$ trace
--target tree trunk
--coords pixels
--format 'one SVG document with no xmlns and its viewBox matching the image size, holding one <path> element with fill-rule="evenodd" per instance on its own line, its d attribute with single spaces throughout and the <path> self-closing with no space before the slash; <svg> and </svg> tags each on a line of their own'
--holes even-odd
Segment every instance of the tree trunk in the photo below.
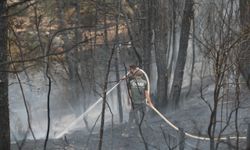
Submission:
<svg viewBox="0 0 250 150">
<path fill-rule="evenodd" d="M 193 0 L 185 0 L 185 6 L 183 14 L 181 29 L 180 41 L 179 45 L 179 49 L 176 66 L 174 74 L 174 77 L 171 92 L 170 96 L 173 103 L 172 104 L 176 107 L 178 106 L 180 97 L 183 79 L 184 71 L 186 60 L 188 44 L 189 39 L 189 35 L 190 29 L 191 19 L 193 15 L 193 9 L 192 11 L 193 4 Z"/>
<path fill-rule="evenodd" d="M 122 106 L 121 91 L 121 87 L 122 86 L 118 85 L 117 90 L 117 97 L 118 103 L 119 119 L 120 123 L 124 122 L 123 121 L 123 113 Z M 119 67 L 119 56 L 120 54 L 118 50 L 116 53 L 115 64 L 116 79 L 118 82 L 120 78 Z"/>
<path fill-rule="evenodd" d="M 168 67 L 168 72 L 167 72 L 169 80 L 170 78 L 173 70 L 173 66 L 176 58 L 176 22 L 177 24 L 176 17 L 176 4 L 175 0 L 172 0 L 172 18 L 171 16 L 172 22 L 171 20 L 172 24 L 172 32 L 171 30 L 172 34 L 172 52 L 171 57 L 169 56 L 170 59 Z"/>
<path fill-rule="evenodd" d="M 115 35 L 115 39 L 116 43 L 114 44 L 119 45 L 120 41 L 119 37 L 118 33 L 119 35 L 119 23 L 121 8 L 121 4 L 120 0 L 114 0 L 116 1 L 116 5 L 118 10 L 118 14 L 116 16 L 116 24 Z M 121 86 L 119 85 L 118 84 L 117 91 L 118 108 L 119 112 L 119 120 L 121 124 L 123 121 L 123 112 L 122 108 L 121 91 Z M 118 46 L 118 47 L 116 50 L 115 67 L 116 77 L 117 82 L 120 78 L 119 67 L 119 63 L 120 47 Z"/>
<path fill-rule="evenodd" d="M 152 30 L 151 24 L 152 16 L 151 18 L 152 8 L 152 0 L 144 0 L 142 6 L 143 17 L 144 17 L 142 25 L 143 25 L 143 31 L 142 35 L 143 45 L 143 68 L 150 78 L 150 71 L 151 53 L 151 39 L 152 35 L 151 28 Z"/>
<path fill-rule="evenodd" d="M 179 138 L 179 142 L 180 146 L 179 144 L 179 150 L 184 150 L 185 148 L 185 133 L 183 129 L 181 127 L 180 129 Z"/>
<path fill-rule="evenodd" d="M 0 1 L 0 47 L 0 113 L 1 118 L 0 125 L 0 149 L 3 150 L 10 150 L 10 134 L 9 117 L 9 113 L 8 94 L 8 73 L 6 72 L 8 69 L 8 65 L 4 64 L 1 64 L 7 61 L 7 16 L 6 18 L 7 10 L 7 1 L 5 0 L 1 0 L 3 1 Z"/>
<path fill-rule="evenodd" d="M 241 46 L 241 50 L 240 57 L 241 55 L 240 68 L 241 74 L 242 74 L 244 79 L 246 80 L 248 88 L 250 89 L 250 46 L 249 48 L 250 42 L 250 36 L 249 34 L 243 38 L 242 41 Z M 247 32 L 247 29 L 249 33 L 250 21 L 250 1 L 248 0 L 240 0 L 240 15 L 241 29 L 243 34 Z"/>
<path fill-rule="evenodd" d="M 192 22 L 192 29 L 193 27 L 192 33 L 193 31 L 192 36 L 192 62 L 191 67 L 190 78 L 188 91 L 186 95 L 187 96 L 189 96 L 190 92 L 191 92 L 193 80 L 193 76 L 195 61 L 195 21 L 193 17 Z"/>
<path fill-rule="evenodd" d="M 158 75 L 157 84 L 157 98 L 159 103 L 158 104 L 159 106 L 164 107 L 167 105 L 167 96 L 168 86 L 167 67 L 167 50 L 168 34 L 167 29 L 168 31 L 167 19 L 166 4 L 167 6 L 166 1 L 162 0 L 158 2 L 155 2 L 156 4 L 154 8 L 158 8 L 159 9 L 155 9 L 155 14 L 154 18 L 155 18 L 154 22 L 155 28 L 155 51 L 157 70 Z"/>
<path fill-rule="evenodd" d="M 247 136 L 247 145 L 246 150 L 250 150 L 250 123 L 248 123 Z"/>
</svg>

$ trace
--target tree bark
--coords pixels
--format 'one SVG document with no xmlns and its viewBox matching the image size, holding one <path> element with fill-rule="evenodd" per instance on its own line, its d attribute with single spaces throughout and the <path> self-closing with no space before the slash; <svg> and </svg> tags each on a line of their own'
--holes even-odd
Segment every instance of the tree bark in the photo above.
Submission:
<svg viewBox="0 0 250 150">
<path fill-rule="evenodd" d="M 108 82 L 109 76 L 111 65 L 112 60 L 115 49 L 115 47 L 113 47 L 111 51 L 111 53 L 108 61 L 107 66 L 106 72 L 104 80 L 103 91 L 102 95 L 103 99 L 102 107 L 101 118 L 100 133 L 98 146 L 98 150 L 102 150 L 103 140 L 104 131 L 105 115 L 105 111 L 107 103 L 107 94 L 106 96 L 108 86 Z M 103 17 L 104 23 L 104 49 L 108 54 L 109 50 L 108 40 L 107 23 L 107 11 L 106 6 L 103 11 L 104 11 Z M 102 0 L 103 3 L 106 3 L 106 0 Z"/>
<path fill-rule="evenodd" d="M 193 80 L 193 76 L 195 61 L 195 37 L 194 39 L 195 35 L 195 21 L 193 17 L 192 22 L 192 29 L 193 27 L 192 33 L 193 31 L 192 36 L 192 60 L 191 69 L 190 78 L 188 91 L 186 95 L 187 96 L 189 96 L 190 92 L 191 92 Z"/>
<path fill-rule="evenodd" d="M 184 150 L 185 148 L 185 133 L 183 129 L 181 127 L 180 129 L 179 138 L 179 142 L 180 146 L 179 144 L 179 150 Z"/>
<path fill-rule="evenodd" d="M 179 49 L 176 66 L 174 74 L 173 84 L 172 85 L 171 92 L 170 96 L 174 106 L 176 107 L 178 106 L 180 97 L 183 79 L 185 65 L 186 61 L 188 44 L 189 38 L 190 27 L 191 23 L 191 19 L 193 15 L 193 9 L 192 11 L 193 5 L 193 0 L 185 0 L 185 4 L 182 21 L 181 30 L 180 41 L 179 45 Z"/>
<path fill-rule="evenodd" d="M 118 47 L 116 46 L 117 47 L 116 52 L 115 64 L 116 80 L 118 81 L 120 79 L 119 66 L 119 62 L 120 58 L 119 57 L 120 53 L 120 49 L 119 42 L 120 44 L 119 33 L 119 26 L 120 16 L 121 8 L 121 4 L 120 0 L 114 0 L 116 1 L 116 5 L 118 10 L 118 12 L 116 16 L 116 22 L 115 37 L 116 43 L 114 44 L 119 46 Z M 123 112 L 122 107 L 121 90 L 121 86 L 119 85 L 118 84 L 117 91 L 118 108 L 119 112 L 119 120 L 121 124 L 123 121 Z"/>
<path fill-rule="evenodd" d="M 175 62 L 176 56 L 176 22 L 177 24 L 176 17 L 177 13 L 176 12 L 176 6 L 177 8 L 175 0 L 172 0 L 171 7 L 172 5 L 172 15 L 171 17 L 172 21 L 171 19 L 172 25 L 172 44 L 171 42 L 172 46 L 172 50 L 170 51 L 172 51 L 171 58 L 169 55 L 170 62 L 169 60 L 168 71 L 168 76 L 169 74 L 168 78 L 170 79 L 173 69 L 174 63 L 172 62 Z"/>
<path fill-rule="evenodd" d="M 240 67 L 241 75 L 242 73 L 244 79 L 246 80 L 248 88 L 250 89 L 250 53 L 250 36 L 249 34 L 243 38 L 241 45 L 241 51 L 240 55 L 241 59 L 240 63 Z M 249 32 L 250 22 L 250 1 L 248 0 L 240 0 L 240 14 L 241 30 L 243 35 L 245 32 Z"/>
<path fill-rule="evenodd" d="M 111 64 L 111 63 L 113 56 L 114 52 L 114 48 L 113 48 L 108 61 L 108 66 L 105 76 L 104 84 L 103 89 L 103 95 L 102 93 L 103 100 L 102 107 L 101 120 L 100 135 L 99 139 L 98 150 L 101 150 L 102 148 L 103 140 L 104 126 L 105 116 L 105 112 L 107 100 L 106 93 L 108 84 L 108 80 Z"/>
<path fill-rule="evenodd" d="M 155 8 L 154 12 L 155 12 L 154 20 L 155 36 L 155 49 L 156 63 L 158 76 L 157 81 L 157 93 L 158 105 L 164 108 L 167 104 L 167 96 L 168 86 L 167 67 L 167 56 L 168 40 L 168 36 L 167 13 L 165 9 L 166 5 L 167 7 L 166 1 L 162 0 L 158 2 L 154 2 Z"/>
<path fill-rule="evenodd" d="M 152 34 L 151 30 L 152 28 L 151 24 L 152 16 L 151 17 L 152 9 L 152 0 L 143 0 L 142 9 L 142 11 L 144 19 L 142 20 L 143 30 L 142 36 L 143 44 L 143 68 L 148 75 L 150 79 L 150 71 L 151 53 L 151 42 Z"/>
<path fill-rule="evenodd" d="M 1 1 L 0 2 L 0 48 L 0 67 L 2 71 L 3 69 L 2 73 L 0 70 L 0 114 L 1 118 L 0 125 L 0 149 L 3 150 L 10 150 L 10 136 L 9 117 L 9 112 L 8 93 L 8 73 L 5 71 L 8 70 L 8 65 L 6 64 L 1 64 L 7 61 L 7 0 L 3 0 Z"/>
<path fill-rule="evenodd" d="M 250 123 L 248 123 L 247 136 L 247 145 L 246 150 L 250 150 Z"/>
</svg>

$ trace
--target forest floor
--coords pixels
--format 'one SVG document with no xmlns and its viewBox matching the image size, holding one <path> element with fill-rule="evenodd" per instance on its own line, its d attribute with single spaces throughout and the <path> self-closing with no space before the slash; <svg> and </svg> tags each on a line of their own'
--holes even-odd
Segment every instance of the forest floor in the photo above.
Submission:
<svg viewBox="0 0 250 150">
<path fill-rule="evenodd" d="M 202 135 L 207 137 L 207 130 L 210 113 L 207 110 L 207 105 L 203 102 L 197 102 L 197 98 L 193 96 L 183 103 L 185 107 L 182 108 L 177 111 L 169 111 L 164 113 L 175 125 L 184 129 L 184 131 L 197 135 Z M 142 127 L 142 131 L 144 139 L 149 150 L 156 150 L 177 149 L 179 145 L 179 141 L 180 133 L 179 133 L 165 123 L 156 113 L 149 111 L 148 119 Z M 103 143 L 103 150 L 142 150 L 146 149 L 141 135 L 137 127 L 126 130 L 127 123 L 120 124 L 106 125 L 104 132 Z M 93 150 L 98 149 L 99 137 L 99 127 L 91 133 L 85 130 L 77 129 L 65 135 L 64 138 L 58 139 L 51 139 L 48 141 L 47 150 Z M 248 99 L 250 93 L 246 90 L 242 92 L 244 97 L 240 106 L 238 120 L 240 136 L 246 136 L 248 115 L 250 112 L 249 105 L 250 107 L 250 102 Z M 209 142 L 207 141 L 197 140 L 186 138 L 185 145 L 185 150 L 199 149 L 204 150 L 209 149 Z M 35 142 L 31 140 L 27 140 L 22 148 L 25 150 L 38 150 L 43 149 L 44 140 L 39 140 Z M 231 140 L 232 141 L 221 141 L 218 149 L 223 150 L 234 149 L 235 141 Z M 230 124 L 223 133 L 223 135 L 235 135 L 234 122 L 234 117 L 232 117 Z M 239 149 L 245 149 L 246 140 L 240 140 Z M 12 150 L 17 150 L 18 148 L 16 144 L 12 144 Z M 228 102 L 227 104 L 232 104 L 232 102 Z M 229 107 L 232 105 L 227 105 L 225 107 Z M 128 135 L 123 133 L 129 133 Z"/>
<path fill-rule="evenodd" d="M 161 111 L 172 123 L 186 132 L 206 137 L 208 136 L 207 131 L 211 113 L 207 104 L 213 105 L 213 86 L 210 81 L 205 81 L 209 84 L 203 92 L 203 96 L 207 103 L 202 100 L 200 91 L 199 82 L 193 83 L 193 87 L 189 96 L 184 95 L 188 90 L 187 88 L 183 88 L 182 93 L 181 107 L 176 110 L 171 110 Z M 149 109 L 146 125 L 142 125 L 143 136 L 149 150 L 159 150 L 178 149 L 180 141 L 180 133 L 176 131 L 163 121 L 156 113 Z M 103 140 L 103 150 L 145 150 L 145 145 L 137 127 L 131 128 L 128 136 L 122 133 L 129 133 L 124 129 L 127 127 L 126 118 L 123 124 L 115 122 L 112 126 L 110 122 L 106 120 Z M 94 150 L 98 149 L 99 137 L 99 125 L 97 125 L 91 134 L 88 130 L 79 127 L 81 124 L 69 132 L 63 138 L 57 139 L 50 138 L 47 146 L 47 150 Z M 238 115 L 238 127 L 240 136 L 246 136 L 248 121 L 249 121 L 250 107 L 250 93 L 248 89 L 242 86 L 241 90 L 240 105 Z M 216 136 L 220 132 L 221 128 L 227 125 L 227 120 L 230 113 L 234 109 L 235 103 L 235 94 L 233 89 L 228 93 L 226 101 L 221 101 L 218 106 L 223 111 L 218 111 L 217 118 L 220 121 L 217 123 Z M 35 119 L 40 126 L 46 127 L 46 116 L 42 116 L 41 114 L 46 115 L 46 109 L 42 107 L 47 102 L 38 103 L 38 99 L 46 99 L 46 90 L 42 88 L 36 91 L 32 91 L 34 96 L 30 98 L 38 106 L 33 109 L 38 111 Z M 191 150 L 196 149 L 205 150 L 209 150 L 209 141 L 194 140 L 186 137 L 185 140 L 185 150 Z M 20 115 L 20 111 L 19 111 L 22 101 L 18 101 L 17 87 L 15 87 L 10 91 L 12 100 L 11 105 L 14 116 Z M 28 139 L 30 140 L 26 140 L 22 148 L 24 150 L 43 150 L 44 138 L 36 141 Z M 229 123 L 222 135 L 235 135 L 235 112 L 233 112 Z M 231 140 L 232 141 L 221 141 L 218 149 L 223 150 L 234 149 L 235 141 Z M 57 116 L 64 115 L 65 118 L 58 118 L 66 121 L 59 124 L 55 124 L 56 127 L 60 126 L 67 127 L 70 122 L 76 118 L 69 116 L 67 120 L 63 111 L 57 111 Z M 66 96 L 56 91 L 66 91 L 61 89 L 63 86 L 59 85 L 54 87 L 55 95 L 51 98 L 55 99 L 57 98 L 62 99 Z M 245 149 L 246 140 L 240 140 L 239 145 L 240 149 Z M 67 110 L 63 107 L 59 107 L 56 103 L 54 110 Z M 20 149 L 17 145 L 13 143 L 11 149 L 16 150 Z M 29 86 L 24 85 L 26 90 L 28 91 Z M 13 120 L 14 125 L 16 125 L 18 121 Z M 44 130 L 42 130 L 42 137 L 44 137 Z M 111 104 L 116 108 L 117 104 Z M 104 119 L 110 120 L 110 116 Z M 94 109 L 99 112 L 100 108 Z M 42 79 L 39 75 L 37 79 Z M 67 104 L 62 103 L 64 107 Z M 53 137 L 53 132 L 50 133 Z M 116 112 L 114 115 L 118 116 Z M 35 81 L 41 83 L 41 81 Z"/>
</svg>

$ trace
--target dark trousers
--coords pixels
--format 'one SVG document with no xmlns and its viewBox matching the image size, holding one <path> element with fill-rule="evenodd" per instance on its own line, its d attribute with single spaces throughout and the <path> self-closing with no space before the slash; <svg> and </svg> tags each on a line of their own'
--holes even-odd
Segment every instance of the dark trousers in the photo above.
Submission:
<svg viewBox="0 0 250 150">
<path fill-rule="evenodd" d="M 144 119 L 146 110 L 146 105 L 143 103 L 139 104 L 133 104 L 133 107 L 129 113 L 129 124 L 131 127 L 131 124 L 136 123 L 134 124 L 141 125 Z"/>
</svg>

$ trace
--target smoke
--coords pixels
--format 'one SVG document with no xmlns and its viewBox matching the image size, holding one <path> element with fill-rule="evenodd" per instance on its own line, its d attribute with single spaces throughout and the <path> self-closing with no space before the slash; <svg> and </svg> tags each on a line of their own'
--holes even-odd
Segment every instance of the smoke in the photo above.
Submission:
<svg viewBox="0 0 250 150">
<path fill-rule="evenodd" d="M 24 89 L 24 93 L 27 101 L 29 110 L 31 126 L 34 132 L 36 139 L 43 139 L 46 137 L 47 123 L 47 82 L 42 72 L 32 73 L 28 82 L 24 73 L 19 74 L 21 79 L 22 85 Z M 75 108 L 80 107 L 84 112 L 83 108 L 83 104 L 79 105 L 72 105 L 69 100 L 69 96 L 67 91 L 67 81 L 59 74 L 53 74 L 54 80 L 52 84 L 51 99 L 51 127 L 50 138 L 54 138 L 72 123 L 76 120 L 81 113 L 75 112 Z M 10 113 L 11 139 L 12 141 L 17 140 L 22 140 L 27 136 L 28 139 L 33 139 L 30 132 L 28 128 L 28 124 L 27 115 L 19 86 L 19 84 L 15 78 L 10 76 L 9 79 L 10 84 L 9 89 Z M 119 121 L 118 101 L 117 94 L 117 89 L 114 89 L 107 97 L 109 107 L 106 108 L 105 124 L 118 123 Z M 85 120 L 78 122 L 68 131 L 71 132 L 77 130 L 83 130 L 89 132 L 87 127 L 92 128 L 101 112 L 102 103 L 100 103 L 85 115 Z M 124 121 L 126 121 L 128 117 L 129 106 L 127 104 L 127 89 L 124 80 L 121 84 L 121 92 L 122 102 L 124 114 Z M 88 104 L 87 108 L 91 106 L 101 95 L 94 96 L 93 93 L 87 94 L 83 97 L 81 93 L 79 98 L 79 100 L 84 101 Z M 109 81 L 114 81 L 115 77 L 115 73 L 111 73 Z M 116 83 L 114 82 L 110 82 L 109 87 L 110 88 Z M 95 129 L 99 129 L 99 121 L 98 121 Z M 96 92 L 101 93 L 101 89 Z"/>
</svg>

